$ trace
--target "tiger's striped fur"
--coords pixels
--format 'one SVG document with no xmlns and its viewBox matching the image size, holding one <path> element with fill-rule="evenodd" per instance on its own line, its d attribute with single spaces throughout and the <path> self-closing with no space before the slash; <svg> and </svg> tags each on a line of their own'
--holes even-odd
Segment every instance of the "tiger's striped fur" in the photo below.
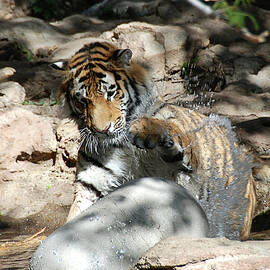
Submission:
<svg viewBox="0 0 270 270">
<path fill-rule="evenodd" d="M 123 183 L 133 179 L 148 176 L 156 176 L 174 180 L 186 187 L 200 202 L 206 212 L 210 225 L 210 236 L 225 236 L 232 239 L 247 239 L 249 234 L 255 205 L 255 194 L 251 172 L 251 166 L 238 146 L 228 121 L 212 115 L 208 117 L 191 110 L 163 102 L 153 96 L 153 87 L 146 67 L 131 60 L 132 52 L 128 49 L 119 49 L 107 42 L 97 42 L 86 45 L 81 49 L 67 62 L 55 63 L 55 67 L 65 71 L 65 79 L 60 88 L 60 95 L 64 94 L 71 108 L 75 114 L 81 131 L 81 145 L 78 157 L 75 198 L 69 214 L 68 220 Z"/>
</svg>

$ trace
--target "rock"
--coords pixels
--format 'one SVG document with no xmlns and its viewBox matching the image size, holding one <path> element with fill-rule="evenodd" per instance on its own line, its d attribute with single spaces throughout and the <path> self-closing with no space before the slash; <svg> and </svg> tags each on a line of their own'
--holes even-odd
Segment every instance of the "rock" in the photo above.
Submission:
<svg viewBox="0 0 270 270">
<path fill-rule="evenodd" d="M 150 24 L 137 22 L 134 22 L 120 25 L 110 32 L 106 32 L 100 36 L 105 39 L 109 39 L 113 42 L 116 42 L 121 47 L 127 47 L 133 51 L 134 56 L 149 64 L 153 70 L 154 78 L 159 79 L 164 77 L 164 71 L 174 70 L 173 68 L 179 69 L 179 64 L 183 63 L 186 59 L 185 55 L 181 53 L 181 50 L 185 45 L 187 38 L 187 33 L 181 27 L 175 26 L 155 26 Z"/>
<path fill-rule="evenodd" d="M 112 31 L 103 33 L 100 37 L 104 39 L 112 41 L 122 48 L 129 48 L 133 53 L 134 57 L 148 65 L 151 69 L 155 83 L 158 89 L 163 92 L 168 88 L 166 85 L 166 80 L 170 75 L 180 71 L 180 68 L 187 59 L 186 54 L 183 49 L 186 45 L 187 39 L 187 34 L 185 30 L 178 26 L 160 26 L 137 22 L 131 22 L 133 23 L 123 24 L 118 26 Z M 170 91 L 173 91 L 172 86 L 170 83 Z M 179 91 L 179 84 L 176 86 Z"/>
<path fill-rule="evenodd" d="M 89 16 L 110 17 L 119 18 L 136 18 L 148 16 L 154 14 L 156 10 L 160 3 L 159 2 L 161 1 L 141 1 L 137 2 L 131 1 L 126 1 L 112 0 L 110 1 L 104 1 L 100 3 L 98 3 L 94 5 L 84 12 L 86 14 Z"/>
<path fill-rule="evenodd" d="M 267 176 L 267 181 L 255 181 L 255 186 L 257 199 L 257 203 L 256 207 L 255 216 L 257 217 L 260 215 L 262 215 L 268 212 L 269 214 L 270 207 L 270 203 L 269 199 L 270 193 L 270 166 L 268 163 L 268 166 L 266 165 L 265 164 L 263 169 L 265 173 Z M 260 225 L 265 224 L 264 220 Z M 268 229 L 267 227 L 263 229 Z"/>
<path fill-rule="evenodd" d="M 59 33 L 56 28 L 41 20 L 36 18 L 27 17 L 23 17 L 8 21 L 4 21 L 0 22 L 0 39 L 7 39 L 10 41 L 14 41 L 22 45 L 23 49 L 28 50 L 33 54 L 37 54 L 37 53 L 40 48 L 44 48 L 51 49 L 62 44 L 64 44 L 72 38 Z"/>
<path fill-rule="evenodd" d="M 253 72 L 256 74 L 249 74 L 247 78 L 250 84 L 256 85 L 262 92 L 270 92 L 270 65 L 268 65 L 264 67 L 258 72 Z"/>
<path fill-rule="evenodd" d="M 1 125 L 0 127 L 2 131 L 1 134 L 1 153 L 5 153 L 1 158 L 1 166 L 6 162 L 15 162 L 21 159 L 27 160 L 27 156 L 31 160 L 35 162 L 42 160 L 41 156 L 40 158 L 35 154 L 42 153 L 50 155 L 52 153 L 56 151 L 56 139 L 51 126 L 46 120 L 46 118 L 38 116 L 24 109 L 20 108 L 15 108 L 8 111 L 1 112 Z M 17 166 L 15 163 L 12 165 Z M 8 165 L 7 168 L 11 168 Z"/>
<path fill-rule="evenodd" d="M 12 76 L 16 71 L 16 70 L 10 67 L 7 67 L 0 69 L 0 81 L 2 81 Z"/>
<path fill-rule="evenodd" d="M 257 57 L 238 57 L 233 61 L 234 69 L 234 73 L 230 80 L 227 80 L 229 84 L 231 82 L 236 82 L 242 80 L 246 80 L 247 77 L 251 75 L 249 74 L 257 74 L 262 68 L 265 64 L 263 60 Z"/>
<path fill-rule="evenodd" d="M 13 61 L 9 63 L 12 67 L 12 68 L 16 69 L 16 73 L 12 76 L 12 80 L 17 82 L 24 87 L 25 91 L 25 98 L 27 101 L 31 100 L 38 101 L 36 100 L 42 101 L 41 99 L 49 98 L 54 99 L 60 82 L 62 78 L 60 73 L 56 72 L 52 72 L 52 68 L 49 65 L 49 63 L 37 63 Z M 0 66 L 6 66 L 7 62 L 0 63 Z"/>
<path fill-rule="evenodd" d="M 260 241 L 254 241 L 242 242 L 229 240 L 225 238 L 206 239 L 185 239 L 179 237 L 169 238 L 162 241 L 146 252 L 146 253 L 137 263 L 133 270 L 153 269 L 190 270 L 200 269 L 201 270 L 214 269 L 218 270 L 225 269 L 239 270 L 240 269 L 250 270 L 259 269 L 268 269 L 270 264 L 270 259 L 269 255 L 270 249 L 270 241 L 258 242 Z"/>
<path fill-rule="evenodd" d="M 15 2 L 14 0 L 8 1 L 4 1 L 2 0 L 1 2 L 0 19 L 3 20 L 7 20 L 12 18 L 12 14 L 13 10 L 15 7 Z"/>
<path fill-rule="evenodd" d="M 112 3 L 111 12 L 112 12 L 114 17 L 115 16 L 121 18 L 137 18 L 147 16 L 154 14 L 158 5 L 158 1 L 139 2 L 129 1 L 122 1 L 116 0 L 118 1 L 109 1 L 115 3 Z M 111 3 L 109 3 L 106 7 L 105 11 L 109 12 L 106 10 Z M 102 17 L 107 14 L 100 14 L 101 18 Z"/>
<path fill-rule="evenodd" d="M 51 269 L 66 270 L 76 269 L 79 263 L 81 269 L 117 270 L 121 269 L 126 270 L 130 268 L 149 248 L 153 246 L 160 240 L 170 236 L 202 237 L 207 234 L 207 222 L 206 217 L 199 205 L 184 188 L 174 183 L 156 178 L 143 178 L 139 180 L 135 180 L 123 185 L 119 188 L 101 199 L 78 216 L 57 230 L 46 239 L 37 250 L 33 256 L 30 263 L 30 269 L 33 270 Z"/>
<path fill-rule="evenodd" d="M 268 43 L 262 43 L 264 44 L 260 44 L 257 49 L 256 54 L 258 56 L 262 57 L 265 61 L 270 62 L 270 44 Z"/>
<path fill-rule="evenodd" d="M 252 87 L 245 84 L 237 83 L 235 84 L 231 84 L 226 87 L 222 92 L 218 93 L 214 93 L 213 98 L 215 102 L 211 111 L 218 114 L 220 113 L 228 117 L 237 116 L 248 116 L 252 114 L 256 115 L 256 117 L 270 117 L 269 105 L 270 107 L 270 93 L 260 93 L 256 94 L 256 91 L 254 91 L 255 86 L 252 92 Z"/>
<path fill-rule="evenodd" d="M 198 52 L 197 57 L 196 65 L 202 67 L 202 68 L 206 68 L 208 69 L 212 67 L 215 60 L 218 59 L 224 55 L 228 55 L 226 47 L 221 45 L 216 45 L 212 46 L 208 47 L 210 48 L 203 49 Z"/>
<path fill-rule="evenodd" d="M 1 154 L 0 159 L 0 187 L 1 191 L 0 202 L 1 223 L 18 226 L 28 219 L 27 227 L 23 228 L 31 230 L 31 226 L 35 227 L 36 219 L 39 226 L 48 226 L 48 219 L 37 218 L 44 216 L 51 216 L 57 206 L 63 207 L 71 204 L 73 195 L 72 182 L 71 177 L 64 173 L 60 174 L 55 164 L 57 148 L 57 143 L 53 128 L 48 118 L 36 115 L 22 108 L 16 107 L 12 109 L 2 111 L 0 117 L 0 150 Z M 64 219 L 61 214 L 56 225 L 63 224 Z M 48 204 L 53 205 L 48 208 Z M 61 216 L 62 220 L 59 220 Z"/>
<path fill-rule="evenodd" d="M 57 157 L 57 161 L 55 162 L 59 162 L 59 167 L 61 171 L 65 171 L 66 170 L 66 166 L 70 168 L 75 168 L 76 166 L 77 159 L 79 146 L 80 136 L 78 128 L 74 121 L 73 121 L 68 118 L 64 118 L 59 124 L 56 131 L 56 134 L 58 142 Z"/>
<path fill-rule="evenodd" d="M 241 35 L 237 31 L 228 25 L 228 24 L 221 20 L 214 19 L 208 18 L 206 18 L 202 20 L 201 19 L 200 26 L 208 32 L 209 37 L 212 44 L 215 44 L 228 45 L 238 40 L 240 36 Z"/>
<path fill-rule="evenodd" d="M 189 35 L 188 37 L 192 42 L 192 46 L 194 50 L 197 48 L 205 48 L 210 44 L 209 35 L 208 31 L 200 26 L 200 25 L 195 23 L 193 24 L 188 24 L 186 27 L 186 31 L 187 31 Z"/>
<path fill-rule="evenodd" d="M 85 36 L 87 31 L 91 36 L 97 36 L 101 34 L 101 33 L 110 29 L 116 26 L 116 23 L 110 22 L 105 22 L 96 18 L 91 18 L 83 15 L 77 14 L 67 17 L 62 20 L 55 22 L 51 22 L 50 25 L 52 25 L 58 29 L 58 31 L 64 34 L 69 35 L 74 35 L 78 33 L 76 36 L 76 39 L 80 33 L 84 33 L 81 35 Z"/>
<path fill-rule="evenodd" d="M 173 18 L 177 17 L 181 17 L 181 14 L 172 1 L 156 1 L 156 6 L 154 11 L 158 16 L 167 21 Z"/>
<path fill-rule="evenodd" d="M 9 20 L 17 17 L 21 17 L 25 16 L 28 12 L 27 11 L 28 5 L 29 7 L 29 2 L 27 1 L 20 1 L 19 4 L 14 0 L 1 0 L 0 19 L 1 21 L 5 20 Z"/>
<path fill-rule="evenodd" d="M 12 68 L 13 68 L 14 61 L 22 61 L 27 57 L 26 52 L 24 55 L 24 52 L 20 49 L 18 44 L 16 42 L 12 41 L 8 41 L 8 39 L 1 39 L 0 42 L 0 60 L 1 58 L 0 65 L 1 63 L 0 69 L 5 68 L 8 66 Z M 17 69 L 15 68 L 14 68 L 15 70 Z"/>
<path fill-rule="evenodd" d="M 8 82 L 0 82 L 0 109 L 4 107 L 7 107 L 16 104 L 21 104 L 24 102 L 25 96 L 25 90 L 19 83 L 10 81 Z"/>
<path fill-rule="evenodd" d="M 235 42 L 229 45 L 228 50 L 229 52 L 234 54 L 235 56 L 240 55 L 246 57 L 250 57 L 259 56 L 261 55 L 254 53 L 256 52 L 256 48 L 257 46 L 255 44 L 249 43 L 245 41 L 237 41 L 239 42 Z M 261 46 L 260 44 L 259 46 Z"/>
<path fill-rule="evenodd" d="M 270 155 L 270 117 L 259 117 L 254 119 L 243 121 L 242 121 L 236 125 L 238 129 L 237 133 L 240 138 L 244 142 L 248 145 L 252 145 L 254 150 L 261 155 Z"/>
</svg>

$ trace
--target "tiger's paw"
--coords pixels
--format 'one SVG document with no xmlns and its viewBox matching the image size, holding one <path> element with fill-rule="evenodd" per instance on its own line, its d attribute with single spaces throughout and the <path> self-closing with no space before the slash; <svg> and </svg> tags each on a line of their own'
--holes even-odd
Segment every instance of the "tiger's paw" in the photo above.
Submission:
<svg viewBox="0 0 270 270">
<path fill-rule="evenodd" d="M 141 149 L 156 149 L 160 154 L 163 160 L 167 162 L 172 162 L 179 161 L 183 159 L 183 152 L 182 147 L 178 144 L 176 140 L 176 136 L 173 137 L 171 133 L 172 127 L 168 125 L 165 121 L 162 120 L 143 117 L 133 122 L 130 128 L 129 133 L 129 139 L 132 144 Z"/>
<path fill-rule="evenodd" d="M 174 142 L 172 138 L 166 129 L 162 122 L 160 124 L 158 119 L 142 118 L 140 118 L 132 123 L 132 124 L 129 131 L 129 141 L 137 147 L 143 149 L 153 149 L 159 146 L 163 147 L 168 148 L 172 147 L 174 144 Z"/>
</svg>

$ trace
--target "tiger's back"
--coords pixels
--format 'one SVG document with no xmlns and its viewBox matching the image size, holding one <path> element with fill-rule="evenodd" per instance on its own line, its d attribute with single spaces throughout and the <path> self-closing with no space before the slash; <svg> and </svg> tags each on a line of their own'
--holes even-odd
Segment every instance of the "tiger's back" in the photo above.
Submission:
<svg viewBox="0 0 270 270">
<path fill-rule="evenodd" d="M 210 224 L 210 234 L 218 236 L 226 235 L 236 239 L 240 237 L 243 240 L 248 238 L 255 209 L 256 202 L 256 198 L 251 167 L 251 162 L 245 154 L 244 150 L 238 144 L 229 120 L 215 115 L 205 116 L 196 111 L 181 107 L 169 105 L 159 111 L 156 117 L 162 119 L 167 118 L 179 128 L 179 135 L 180 143 L 185 150 L 184 158 L 189 166 L 193 169 L 190 180 L 184 177 L 178 177 L 178 183 L 186 187 L 199 200 L 212 224 Z M 231 227 L 231 231 L 227 230 Z"/>
</svg>

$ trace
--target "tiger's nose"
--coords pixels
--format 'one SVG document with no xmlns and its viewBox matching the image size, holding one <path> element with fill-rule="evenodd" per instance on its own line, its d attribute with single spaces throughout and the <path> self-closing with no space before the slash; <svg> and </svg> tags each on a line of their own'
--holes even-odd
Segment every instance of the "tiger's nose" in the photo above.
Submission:
<svg viewBox="0 0 270 270">
<path fill-rule="evenodd" d="M 111 126 L 111 122 L 107 127 L 102 130 L 101 133 L 108 133 L 109 130 Z"/>
<path fill-rule="evenodd" d="M 100 129 L 94 128 L 94 130 L 98 132 L 103 134 L 107 134 L 108 133 L 111 126 L 111 123 L 109 123 L 109 125 L 102 129 Z"/>
</svg>

